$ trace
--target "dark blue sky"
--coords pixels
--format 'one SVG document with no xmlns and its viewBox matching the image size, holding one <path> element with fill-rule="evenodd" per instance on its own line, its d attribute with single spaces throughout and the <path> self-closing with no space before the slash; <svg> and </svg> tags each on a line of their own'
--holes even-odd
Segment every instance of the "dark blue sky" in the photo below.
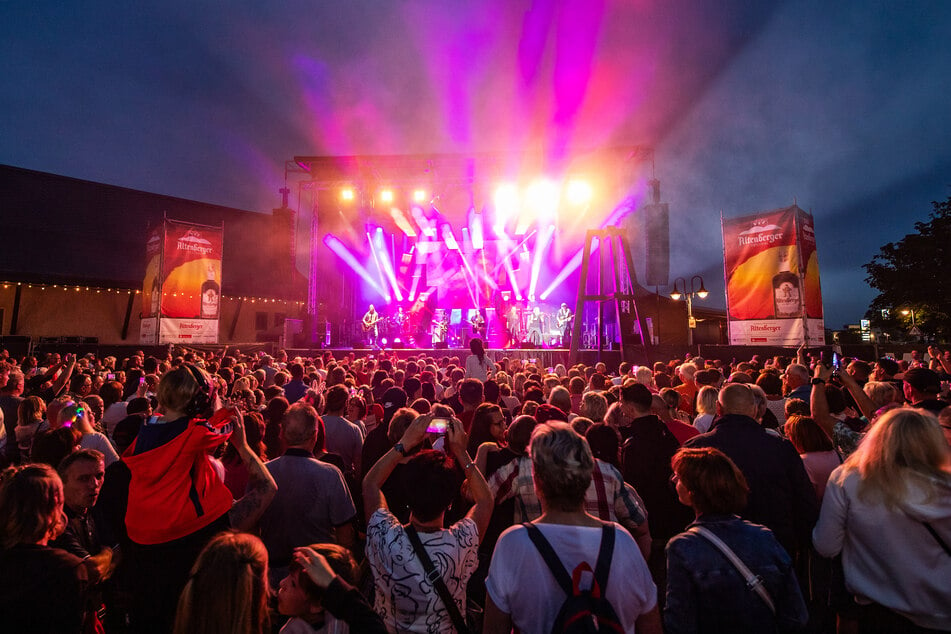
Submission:
<svg viewBox="0 0 951 634">
<path fill-rule="evenodd" d="M 653 0 L 432 0 L 379 0 L 197 3 L 172 0 L 163 2 L 0 2 L 0 163 L 253 210 L 278 207 L 284 160 L 299 154 L 454 152 L 514 149 L 530 144 L 578 146 L 649 145 L 656 149 L 656 172 L 671 208 L 672 277 L 702 273 L 713 293 L 707 303 L 723 306 L 720 214 L 735 216 L 797 203 L 815 214 L 827 328 L 858 321 L 872 296 L 861 268 L 885 242 L 899 239 L 928 214 L 931 201 L 951 195 L 951 2 L 768 2 Z"/>
</svg>

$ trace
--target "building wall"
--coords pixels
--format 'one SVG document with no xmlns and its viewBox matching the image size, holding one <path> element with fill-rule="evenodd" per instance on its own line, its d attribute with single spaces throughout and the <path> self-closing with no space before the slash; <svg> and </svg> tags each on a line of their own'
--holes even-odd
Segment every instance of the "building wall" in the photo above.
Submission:
<svg viewBox="0 0 951 634">
<path fill-rule="evenodd" d="M 101 344 L 135 344 L 139 342 L 141 303 L 142 293 L 133 291 L 133 302 L 127 337 L 122 339 L 122 329 L 128 305 L 129 290 L 121 291 L 80 287 L 44 286 L 22 284 L 16 335 L 32 337 L 35 341 L 42 337 L 96 337 Z M 298 302 L 266 301 L 257 298 L 240 300 L 233 297 L 224 297 L 221 306 L 222 311 L 219 323 L 219 343 L 252 342 L 282 334 L 281 316 L 297 318 L 302 307 Z M 11 334 L 16 289 L 16 284 L 0 284 L 0 309 L 3 313 L 0 334 L 7 335 Z M 233 338 L 228 336 L 237 313 Z"/>
</svg>

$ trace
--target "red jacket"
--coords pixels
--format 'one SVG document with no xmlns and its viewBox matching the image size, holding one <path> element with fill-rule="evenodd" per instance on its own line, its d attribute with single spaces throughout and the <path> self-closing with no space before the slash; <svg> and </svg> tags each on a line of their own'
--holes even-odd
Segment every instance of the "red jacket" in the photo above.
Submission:
<svg viewBox="0 0 951 634">
<path fill-rule="evenodd" d="M 126 522 L 129 537 L 138 544 L 158 544 L 181 538 L 207 526 L 229 511 L 233 503 L 233 497 L 212 466 L 208 450 L 226 441 L 230 436 L 230 429 L 226 432 L 214 427 L 217 416 L 210 421 L 182 419 L 166 423 L 147 423 L 122 458 L 132 472 Z"/>
</svg>

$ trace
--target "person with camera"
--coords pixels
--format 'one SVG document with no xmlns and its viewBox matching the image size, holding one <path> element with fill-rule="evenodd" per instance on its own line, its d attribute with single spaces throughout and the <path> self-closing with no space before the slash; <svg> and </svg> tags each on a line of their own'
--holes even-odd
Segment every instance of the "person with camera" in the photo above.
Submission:
<svg viewBox="0 0 951 634">
<path fill-rule="evenodd" d="M 466 605 L 466 584 L 478 564 L 478 544 L 487 527 L 493 507 L 493 499 L 483 476 L 467 452 L 468 438 L 459 419 L 440 419 L 427 414 L 416 418 L 404 432 L 399 442 L 377 461 L 363 481 L 364 506 L 367 517 L 367 540 L 366 553 L 376 584 L 375 608 L 391 631 L 452 631 L 459 628 Z M 381 488 L 397 465 L 403 463 L 413 487 L 407 494 L 410 516 L 409 524 L 404 527 L 390 511 Z M 465 477 L 469 492 L 475 503 L 464 518 L 449 527 L 444 528 L 444 516 Z M 433 436 L 445 435 L 446 452 L 419 448 Z M 430 577 L 430 567 L 437 573 Z"/>
</svg>

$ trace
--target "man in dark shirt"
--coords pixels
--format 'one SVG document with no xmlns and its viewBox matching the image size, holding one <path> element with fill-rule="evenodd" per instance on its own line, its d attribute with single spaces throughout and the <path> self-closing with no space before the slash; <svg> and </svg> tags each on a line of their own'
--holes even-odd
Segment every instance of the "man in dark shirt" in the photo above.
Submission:
<svg viewBox="0 0 951 634">
<path fill-rule="evenodd" d="M 788 441 L 766 431 L 754 418 L 756 407 L 753 391 L 746 384 L 728 384 L 720 392 L 718 402 L 719 419 L 711 431 L 684 442 L 684 447 L 712 447 L 720 450 L 733 460 L 743 473 L 750 488 L 747 505 L 742 517 L 752 522 L 762 524 L 771 529 L 780 543 L 793 557 L 798 549 L 807 548 L 811 541 L 811 533 L 818 516 L 818 500 L 797 451 Z"/>
<path fill-rule="evenodd" d="M 908 369 L 904 374 L 902 383 L 904 398 L 912 407 L 925 410 L 937 416 L 949 403 L 938 398 L 941 389 L 939 375 L 931 369 L 920 367 Z"/>
<path fill-rule="evenodd" d="M 656 582 L 663 588 L 666 577 L 666 562 L 664 549 L 669 539 L 682 531 L 694 517 L 692 509 L 680 503 L 675 490 L 669 485 L 672 474 L 671 459 L 681 445 L 664 422 L 650 412 L 653 396 L 647 387 L 641 383 L 631 382 L 621 387 L 620 402 L 624 415 L 633 419 L 630 424 L 619 429 L 624 442 L 621 450 L 622 472 L 625 482 L 633 486 L 642 499 L 649 514 L 651 541 L 651 554 L 648 560 L 648 566 Z"/>
<path fill-rule="evenodd" d="M 50 545 L 82 558 L 92 588 L 88 596 L 86 621 L 104 618 L 101 584 L 110 577 L 113 571 L 113 550 L 102 545 L 98 523 L 91 512 L 98 499 L 105 475 L 104 456 L 98 450 L 82 449 L 69 454 L 60 464 L 58 469 L 63 483 L 64 507 L 67 523 L 64 533 Z"/>
</svg>

